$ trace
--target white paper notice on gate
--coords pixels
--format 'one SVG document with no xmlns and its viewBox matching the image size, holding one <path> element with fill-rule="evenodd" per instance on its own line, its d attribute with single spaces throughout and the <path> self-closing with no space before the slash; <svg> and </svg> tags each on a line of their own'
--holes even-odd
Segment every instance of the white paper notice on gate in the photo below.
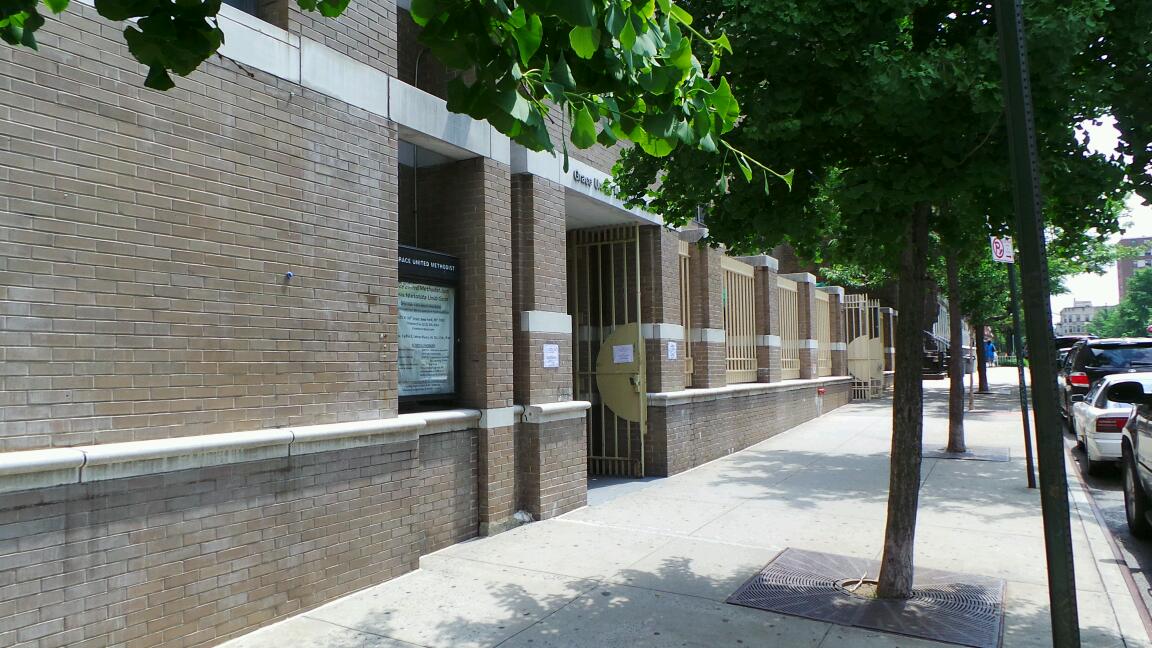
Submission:
<svg viewBox="0 0 1152 648">
<path fill-rule="evenodd" d="M 542 352 L 543 368 L 558 368 L 560 364 L 559 346 L 556 344 L 544 344 L 542 348 Z"/>
<path fill-rule="evenodd" d="M 627 345 L 614 345 L 612 349 L 613 364 L 629 364 L 634 362 L 634 345 L 629 344 Z"/>
<path fill-rule="evenodd" d="M 669 341 L 667 344 L 667 356 L 669 360 L 676 360 L 678 356 L 678 347 L 677 342 L 673 341 Z"/>
</svg>

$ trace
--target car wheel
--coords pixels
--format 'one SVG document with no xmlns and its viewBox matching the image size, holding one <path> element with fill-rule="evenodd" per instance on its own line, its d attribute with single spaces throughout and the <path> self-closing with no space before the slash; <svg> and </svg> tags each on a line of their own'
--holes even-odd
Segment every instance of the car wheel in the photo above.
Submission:
<svg viewBox="0 0 1152 648">
<path fill-rule="evenodd" d="M 1152 528 L 1147 519 L 1147 514 L 1149 510 L 1149 502 L 1138 477 L 1135 461 L 1130 452 L 1126 452 L 1123 465 L 1124 481 L 1124 499 L 1127 525 L 1130 531 L 1134 536 L 1142 538 L 1152 537 Z"/>
</svg>

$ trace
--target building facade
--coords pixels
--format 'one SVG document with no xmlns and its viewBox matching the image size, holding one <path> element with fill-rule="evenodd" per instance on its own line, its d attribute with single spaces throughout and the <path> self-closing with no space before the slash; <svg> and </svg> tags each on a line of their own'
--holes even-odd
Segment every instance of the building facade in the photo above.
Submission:
<svg viewBox="0 0 1152 648">
<path fill-rule="evenodd" d="M 519 510 L 544 520 L 585 505 L 588 473 L 625 476 L 672 475 L 760 441 L 849 401 L 852 391 L 844 293 L 805 274 L 781 275 L 771 256 L 735 258 L 699 244 L 700 230 L 672 231 L 651 214 L 625 208 L 600 190 L 616 158 L 613 150 L 572 151 L 571 164 L 515 146 L 488 125 L 445 110 L 446 72 L 421 50 L 406 10 L 386 0 L 353 3 L 338 21 L 302 12 L 292 3 L 273 0 L 222 9 L 223 53 L 165 93 L 149 91 L 119 32 L 82 0 L 43 28 L 40 51 L 0 48 L 1 108 L 0 360 L 0 645 L 81 646 L 206 646 L 414 569 L 420 556 L 461 540 L 510 528 Z M 889 348 L 894 311 L 863 305 L 877 348 Z"/>
<path fill-rule="evenodd" d="M 1119 296 L 1120 301 L 1125 298 L 1128 280 L 1138 270 L 1152 267 L 1152 237 L 1142 237 L 1138 238 L 1126 238 L 1121 240 L 1121 245 L 1135 249 L 1137 253 L 1133 256 L 1119 259 L 1117 263 Z"/>
<path fill-rule="evenodd" d="M 1085 336 L 1089 334 L 1088 325 L 1099 312 L 1107 310 L 1110 306 L 1093 306 L 1090 301 L 1075 300 L 1072 306 L 1061 309 L 1058 323 L 1054 325 L 1054 333 L 1058 336 Z"/>
</svg>

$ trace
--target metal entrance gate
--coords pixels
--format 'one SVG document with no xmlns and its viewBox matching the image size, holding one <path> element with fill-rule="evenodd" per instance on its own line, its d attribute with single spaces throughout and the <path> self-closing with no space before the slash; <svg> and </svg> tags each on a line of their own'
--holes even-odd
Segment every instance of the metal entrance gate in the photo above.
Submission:
<svg viewBox="0 0 1152 648">
<path fill-rule="evenodd" d="M 644 474 L 644 440 L 647 422 L 645 350 L 640 319 L 639 230 L 636 226 L 616 227 L 569 232 L 568 251 L 569 311 L 573 317 L 573 358 L 575 399 L 591 401 L 592 407 L 586 419 L 587 430 L 589 473 L 596 475 L 640 477 Z"/>
<path fill-rule="evenodd" d="M 844 308 L 845 336 L 848 341 L 847 350 L 849 372 L 853 377 L 852 397 L 856 400 L 868 400 L 883 393 L 884 365 L 884 350 L 880 327 L 880 308 L 878 300 L 869 299 L 867 295 L 850 295 L 845 295 Z"/>
</svg>

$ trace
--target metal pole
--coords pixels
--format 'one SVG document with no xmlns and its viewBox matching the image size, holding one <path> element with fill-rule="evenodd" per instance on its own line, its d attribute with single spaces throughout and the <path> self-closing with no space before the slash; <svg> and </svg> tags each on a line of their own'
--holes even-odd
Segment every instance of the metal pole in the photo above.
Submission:
<svg viewBox="0 0 1152 648">
<path fill-rule="evenodd" d="M 996 0 L 995 4 L 1006 109 L 1008 142 L 1013 181 L 1023 292 L 1023 302 L 1030 347 L 1030 368 L 1037 425 L 1040 493 L 1045 537 L 1053 644 L 1056 648 L 1079 648 L 1080 642 L 1063 441 L 1056 400 L 1054 339 L 1051 329 L 1050 292 L 1043 226 L 1038 159 L 1026 51 L 1021 0 Z"/>
<path fill-rule="evenodd" d="M 1019 395 L 1024 436 L 1028 488 L 1036 488 L 1031 432 L 1031 426 L 1029 405 L 1022 350 L 1016 269 L 1014 264 L 1008 264 L 1008 273 L 1010 288 L 1010 295 L 1013 324 L 1013 345 L 1018 373 Z"/>
</svg>

